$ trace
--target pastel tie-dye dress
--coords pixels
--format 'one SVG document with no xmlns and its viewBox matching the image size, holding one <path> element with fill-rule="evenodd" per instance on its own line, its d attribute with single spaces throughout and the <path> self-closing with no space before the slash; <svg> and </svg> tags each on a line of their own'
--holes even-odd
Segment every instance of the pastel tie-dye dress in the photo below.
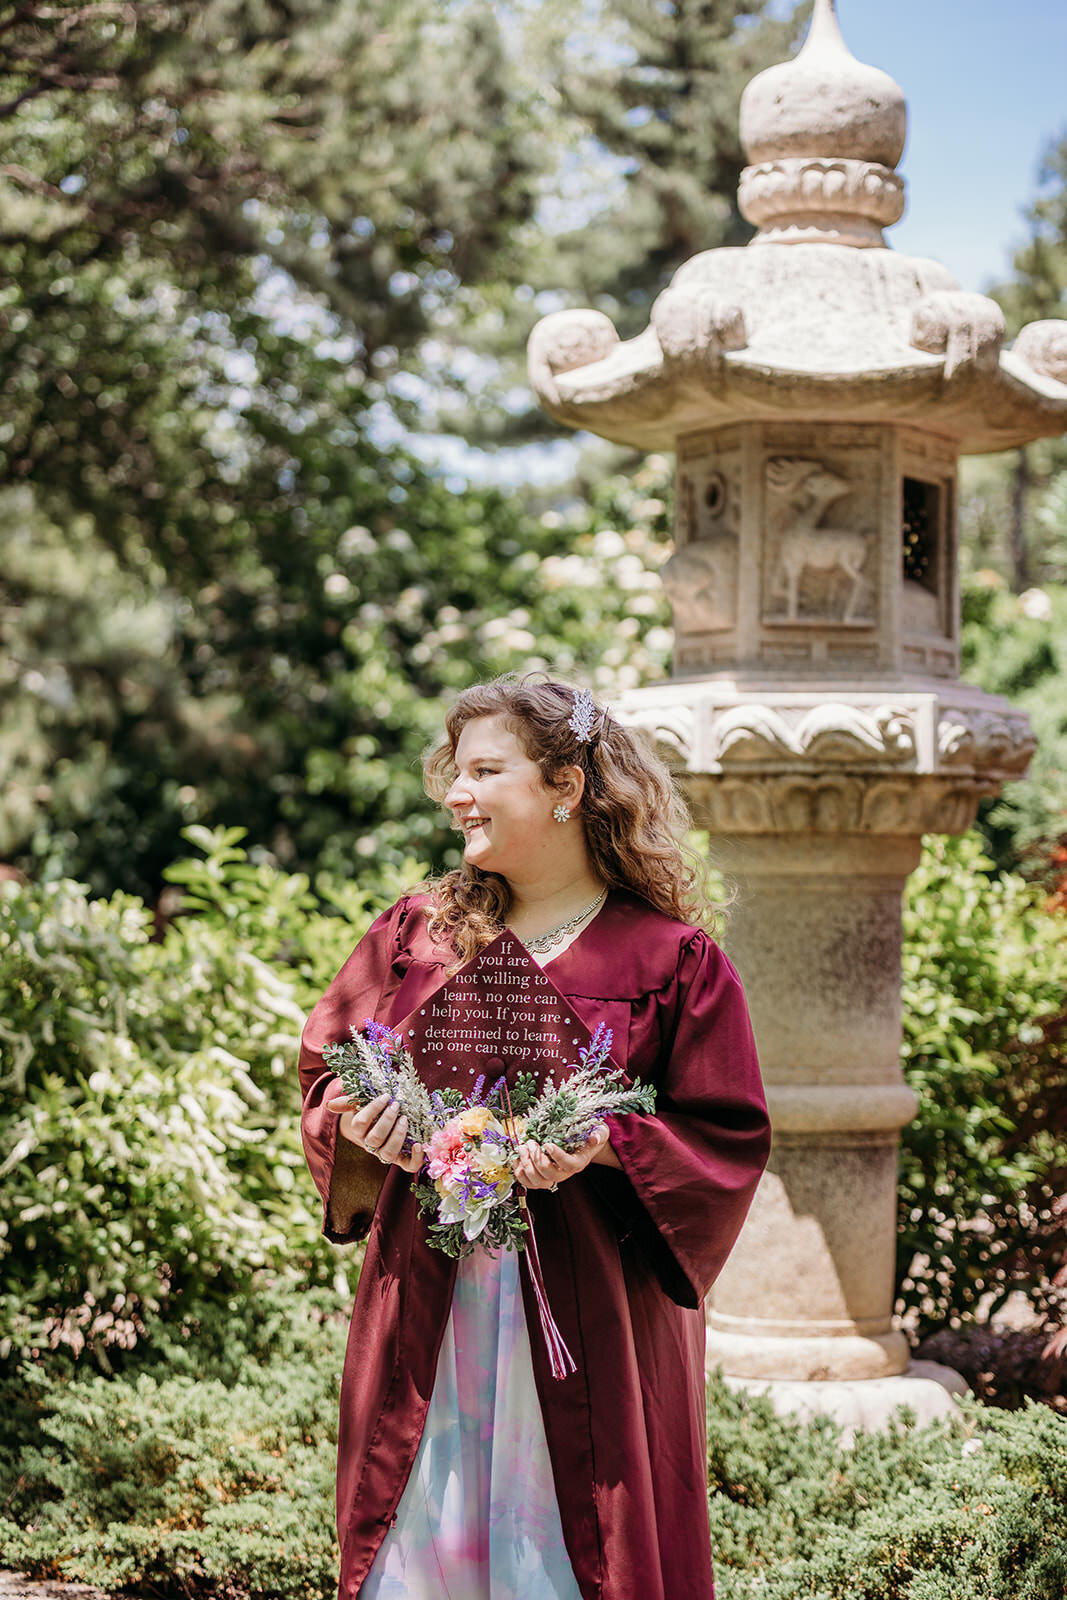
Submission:
<svg viewBox="0 0 1067 1600">
<path fill-rule="evenodd" d="M 460 1265 L 421 1445 L 392 1526 L 361 1588 L 358 1600 L 582 1600 L 564 1543 L 533 1369 L 519 1282 L 519 1260 L 510 1252 L 495 1258 L 480 1248 Z"/>
</svg>

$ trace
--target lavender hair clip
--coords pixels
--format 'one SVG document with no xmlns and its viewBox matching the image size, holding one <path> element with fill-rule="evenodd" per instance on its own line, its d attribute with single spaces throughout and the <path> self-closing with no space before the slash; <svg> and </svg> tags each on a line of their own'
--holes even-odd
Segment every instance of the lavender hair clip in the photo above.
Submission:
<svg viewBox="0 0 1067 1600">
<path fill-rule="evenodd" d="M 575 697 L 574 708 L 568 724 L 579 741 L 588 742 L 592 737 L 594 721 L 598 712 L 591 693 L 588 689 L 581 689 Z"/>
</svg>

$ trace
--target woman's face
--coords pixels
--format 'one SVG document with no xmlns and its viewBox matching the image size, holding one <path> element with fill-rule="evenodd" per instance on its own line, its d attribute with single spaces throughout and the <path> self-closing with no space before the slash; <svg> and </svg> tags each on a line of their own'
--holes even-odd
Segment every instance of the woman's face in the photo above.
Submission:
<svg viewBox="0 0 1067 1600">
<path fill-rule="evenodd" d="M 527 756 L 501 716 L 475 718 L 464 726 L 456 746 L 456 776 L 444 800 L 465 836 L 464 860 L 482 870 L 521 879 L 536 871 L 539 859 L 558 842 L 560 829 L 553 817 L 553 808 L 568 797 L 544 785 L 538 765 Z"/>
</svg>

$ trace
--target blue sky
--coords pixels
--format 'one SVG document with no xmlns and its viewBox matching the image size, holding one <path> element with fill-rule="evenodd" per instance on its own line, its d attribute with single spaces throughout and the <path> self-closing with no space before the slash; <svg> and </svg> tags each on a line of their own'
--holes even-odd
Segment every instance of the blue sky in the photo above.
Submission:
<svg viewBox="0 0 1067 1600">
<path fill-rule="evenodd" d="M 887 242 L 902 253 L 934 256 L 951 269 L 966 289 L 979 289 L 1009 273 L 1012 248 L 1026 237 L 1020 208 L 1035 192 L 1040 150 L 1053 138 L 1067 131 L 1067 0 L 837 0 L 839 22 L 852 54 L 888 71 L 904 89 L 909 109 L 908 141 L 900 169 L 908 183 L 908 207 L 903 221 L 887 233 Z"/>
</svg>

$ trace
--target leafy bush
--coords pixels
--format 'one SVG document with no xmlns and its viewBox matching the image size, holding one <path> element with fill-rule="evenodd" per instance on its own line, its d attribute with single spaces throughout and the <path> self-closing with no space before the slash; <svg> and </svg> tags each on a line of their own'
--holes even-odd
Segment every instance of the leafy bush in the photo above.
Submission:
<svg viewBox="0 0 1067 1600">
<path fill-rule="evenodd" d="M 117 1586 L 149 1587 L 163 1597 L 223 1595 L 230 1600 L 314 1600 L 333 1589 L 337 1559 L 333 1531 L 333 1477 L 344 1318 L 334 1296 L 270 1295 L 255 1303 L 252 1323 L 215 1318 L 203 1371 L 182 1370 L 178 1351 L 163 1353 L 133 1375 L 73 1379 L 33 1368 L 31 1400 L 37 1438 L 13 1442 L 0 1457 L 0 1559 L 35 1572 Z M 729 1600 L 959 1600 L 960 1594 L 1011 1596 L 1013 1600 L 1061 1600 L 1067 1586 L 1067 1423 L 1036 1405 L 1011 1415 L 968 1402 L 959 1417 L 917 1430 L 904 1415 L 884 1433 L 861 1434 L 850 1449 L 827 1419 L 803 1424 L 776 1417 L 767 1401 L 711 1383 L 708 1400 L 710 1509 L 718 1594 Z"/>
<path fill-rule="evenodd" d="M 1003 1600 L 1059 1600 L 1067 1590 L 1067 1422 L 1034 1403 L 1017 1413 L 986 1410 L 973 1400 L 964 1403 L 960 1416 L 917 1429 L 903 1412 L 885 1432 L 859 1433 L 852 1448 L 843 1449 L 838 1428 L 825 1418 L 801 1426 L 775 1416 L 768 1401 L 714 1385 L 709 1390 L 709 1486 L 718 1600 L 957 1600 L 966 1595 L 996 1596 Z"/>
<path fill-rule="evenodd" d="M 1051 583 L 1020 596 L 1012 593 L 994 571 L 985 570 L 966 576 L 962 588 L 961 653 L 963 676 L 991 693 L 1002 695 L 1030 716 L 1039 743 L 1026 778 L 1007 784 L 999 798 L 983 804 L 980 823 L 998 865 L 1040 875 L 1057 838 L 1067 832 L 1067 585 Z"/>
<path fill-rule="evenodd" d="M 3 1562 L 44 1574 L 79 1578 L 107 1587 L 150 1585 L 160 1593 L 291 1596 L 296 1600 L 317 1600 L 336 1585 L 337 1556 L 332 1522 L 339 1384 L 347 1322 L 333 1295 L 256 1295 L 235 1314 L 217 1310 L 193 1340 L 191 1361 L 175 1343 L 129 1376 L 68 1379 L 26 1364 L 31 1400 L 22 1397 L 20 1438 L 10 1440 L 0 1459 L 0 1545 Z"/>
<path fill-rule="evenodd" d="M 965 1378 L 976 1396 L 987 1403 L 1014 1409 L 1022 1405 L 1026 1398 L 1041 1399 L 1061 1414 L 1067 1414 L 1067 1330 L 1060 1328 L 1050 1336 L 1047 1326 L 1026 1327 L 985 1323 L 943 1328 L 922 1342 L 917 1355 L 950 1367 Z"/>
<path fill-rule="evenodd" d="M 1064 918 L 1047 913 L 1039 890 L 1013 874 L 997 875 L 974 835 L 929 841 L 905 897 L 903 1066 L 921 1101 L 917 1119 L 904 1130 L 901 1149 L 898 1266 L 899 1304 L 920 1336 L 953 1318 L 991 1312 L 1015 1287 L 1040 1296 L 1063 1257 L 1061 1198 L 1067 1190 L 1067 947 Z"/>
<path fill-rule="evenodd" d="M 247 1292 L 261 1269 L 329 1282 L 338 1270 L 337 1256 L 320 1240 L 317 1200 L 306 1172 L 299 1134 L 299 1097 L 294 1068 L 303 1011 L 340 964 L 375 912 L 368 894 L 343 883 L 330 885 L 330 904 L 312 893 L 306 878 L 255 865 L 237 848 L 237 832 L 190 830 L 206 854 L 172 869 L 191 907 L 157 938 L 152 913 L 125 893 L 94 901 L 78 884 L 6 885 L 0 900 L 0 1048 L 7 1105 L 0 1130 L 0 1356 L 52 1348 L 128 1351 L 162 1312 L 186 1318 L 202 1299 Z"/>
</svg>

